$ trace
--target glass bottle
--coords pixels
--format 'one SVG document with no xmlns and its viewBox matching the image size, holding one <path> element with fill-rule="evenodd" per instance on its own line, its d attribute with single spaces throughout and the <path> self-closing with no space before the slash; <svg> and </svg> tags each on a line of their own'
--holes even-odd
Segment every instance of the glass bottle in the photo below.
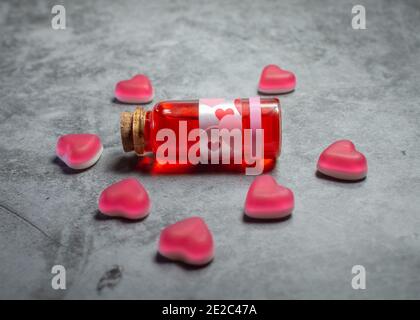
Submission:
<svg viewBox="0 0 420 320">
<path fill-rule="evenodd" d="M 140 107 L 133 112 L 121 112 L 120 125 L 123 148 L 125 152 L 133 151 L 140 156 L 139 167 L 157 172 L 192 172 L 204 170 L 209 171 L 242 171 L 257 165 L 262 165 L 264 171 L 270 170 L 274 167 L 276 159 L 280 154 L 281 148 L 281 114 L 279 100 L 275 98 L 267 98 L 254 97 L 247 99 L 236 99 L 232 100 L 216 99 L 209 99 L 170 101 L 164 101 L 157 103 L 150 111 Z"/>
</svg>

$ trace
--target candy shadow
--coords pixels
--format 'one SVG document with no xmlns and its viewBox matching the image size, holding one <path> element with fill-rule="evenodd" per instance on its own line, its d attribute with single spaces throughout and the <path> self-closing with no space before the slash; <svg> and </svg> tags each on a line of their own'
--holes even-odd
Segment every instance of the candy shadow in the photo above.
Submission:
<svg viewBox="0 0 420 320">
<path fill-rule="evenodd" d="M 295 89 L 291 90 L 293 91 L 290 91 L 282 93 L 275 94 L 271 93 L 265 93 L 258 90 L 258 92 L 257 90 L 258 95 L 265 97 L 270 97 L 285 96 L 291 94 L 295 92 Z"/>
<path fill-rule="evenodd" d="M 244 212 L 242 219 L 242 220 L 244 223 L 255 224 L 268 224 L 281 223 L 287 221 L 291 219 L 293 214 L 287 215 L 289 216 L 279 218 L 271 219 L 262 219 L 254 218 L 247 216 Z"/>
<path fill-rule="evenodd" d="M 340 179 L 326 175 L 317 170 L 315 173 L 315 176 L 320 179 L 328 181 L 337 182 L 346 184 L 350 184 L 359 183 L 367 179 L 366 178 L 366 177 L 356 180 L 346 180 Z"/>
<path fill-rule="evenodd" d="M 198 266 L 188 264 L 181 261 L 177 261 L 171 260 L 165 257 L 158 252 L 157 252 L 155 256 L 154 261 L 159 264 L 167 264 L 169 263 L 178 265 L 184 269 L 187 270 L 199 270 L 204 268 L 211 264 L 213 261 L 213 259 L 206 264 L 202 265 L 196 265 Z"/>
<path fill-rule="evenodd" d="M 153 101 L 152 101 L 145 103 L 138 103 L 124 102 L 119 100 L 115 97 L 114 97 L 110 99 L 111 103 L 122 105 L 126 105 L 139 106 L 141 105 L 142 106 L 151 104 Z"/>
<path fill-rule="evenodd" d="M 84 169 L 80 169 L 76 170 L 69 167 L 58 157 L 56 156 L 51 159 L 51 163 L 55 164 L 55 165 L 59 166 L 63 173 L 66 174 L 70 175 L 77 174 L 84 172 L 91 168 L 92 167 L 89 167 Z"/>
<path fill-rule="evenodd" d="M 98 210 L 95 211 L 94 219 L 97 221 L 108 221 L 113 220 L 118 221 L 125 224 L 132 224 L 140 222 L 144 220 L 148 217 L 148 215 L 142 218 L 133 220 L 134 219 L 129 219 L 122 217 L 115 217 L 107 216 L 102 213 Z"/>
</svg>

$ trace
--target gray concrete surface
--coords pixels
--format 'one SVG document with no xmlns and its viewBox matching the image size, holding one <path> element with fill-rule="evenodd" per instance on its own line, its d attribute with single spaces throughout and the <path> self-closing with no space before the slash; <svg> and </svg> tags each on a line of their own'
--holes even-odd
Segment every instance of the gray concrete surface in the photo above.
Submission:
<svg viewBox="0 0 420 320">
<path fill-rule="evenodd" d="M 1 1 L 0 6 L 0 220 L 0 298 L 268 298 L 273 299 L 294 298 L 420 298 L 420 107 L 420 1 L 362 1 L 367 11 L 367 30 L 356 31 L 351 28 L 351 8 L 360 1 L 133 1 L 80 1 L 63 1 L 67 11 L 67 30 L 54 31 L 50 25 L 52 1 Z M 149 74 L 156 89 L 155 100 L 206 97 L 248 97 L 256 94 L 256 86 L 262 66 L 275 63 L 296 73 L 298 84 L 296 92 L 281 97 L 284 115 L 284 142 L 279 164 L 271 174 L 295 191 L 296 206 L 292 219 L 279 223 L 250 223 L 243 220 L 242 209 L 245 195 L 253 177 L 234 174 L 152 176 L 133 171 L 134 158 L 122 152 L 118 130 L 118 112 L 135 108 L 113 102 L 113 89 L 116 82 L 139 72 Z M 203 216 L 213 232 L 216 244 L 215 261 L 205 268 L 195 270 L 156 259 L 157 238 L 162 227 L 191 215 Z M 149 217 L 138 223 L 98 219 L 97 198 L 103 187 L 127 176 L 137 176 L 150 192 L 154 207 Z M 360 183 L 344 183 L 322 179 L 315 175 L 316 160 L 322 149 L 335 139 L 351 138 L 369 160 L 369 176 Z M 105 149 L 98 164 L 85 172 L 71 173 L 55 159 L 54 150 L 57 136 L 75 132 L 91 132 L 101 135 Z M 51 267 L 58 263 L 67 268 L 67 290 L 56 291 L 51 288 Z M 362 264 L 367 270 L 367 290 L 352 290 L 351 267 Z"/>
</svg>

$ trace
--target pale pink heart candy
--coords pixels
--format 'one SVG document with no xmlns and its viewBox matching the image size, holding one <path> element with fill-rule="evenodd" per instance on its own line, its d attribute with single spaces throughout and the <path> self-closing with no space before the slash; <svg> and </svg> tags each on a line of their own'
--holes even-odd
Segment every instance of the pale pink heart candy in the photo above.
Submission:
<svg viewBox="0 0 420 320">
<path fill-rule="evenodd" d="M 210 262 L 214 256 L 214 246 L 212 234 L 203 219 L 199 217 L 191 217 L 175 223 L 162 230 L 160 237 L 158 250 L 161 255 L 169 259 L 182 262 L 193 265 L 204 265 Z"/>
<path fill-rule="evenodd" d="M 154 90 L 150 80 L 146 75 L 139 74 L 128 80 L 123 80 L 117 83 L 115 89 L 115 96 L 119 101 L 127 103 L 147 103 L 153 100 Z"/>
<path fill-rule="evenodd" d="M 149 214 L 150 206 L 150 201 L 148 193 L 141 183 L 136 178 L 127 178 L 109 186 L 104 190 L 102 192 L 99 198 L 99 209 L 102 214 L 114 217 L 123 217 L 129 219 L 140 219 L 144 218 Z"/>
<path fill-rule="evenodd" d="M 245 204 L 245 214 L 251 218 L 262 219 L 277 219 L 286 217 L 290 215 L 294 208 L 294 197 L 293 193 L 290 189 L 278 184 L 272 176 L 268 175 L 263 175 L 255 178 L 248 191 Z"/>
<path fill-rule="evenodd" d="M 340 140 L 333 143 L 324 150 L 321 154 L 318 161 L 317 166 L 318 171 L 324 174 L 338 179 L 347 180 L 359 180 L 365 178 L 368 170 L 366 157 L 361 152 L 357 151 L 355 146 L 351 140 Z"/>
<path fill-rule="evenodd" d="M 92 134 L 68 134 L 59 137 L 56 146 L 56 155 L 68 166 L 73 169 L 80 170 L 90 167 L 98 161 L 103 151 L 103 147 L 99 136 Z"/>
<path fill-rule="evenodd" d="M 296 78 L 293 72 L 281 69 L 278 65 L 267 65 L 263 70 L 261 74 L 258 89 L 259 92 L 267 94 L 280 94 L 290 92 L 294 90 L 296 86 Z"/>
</svg>

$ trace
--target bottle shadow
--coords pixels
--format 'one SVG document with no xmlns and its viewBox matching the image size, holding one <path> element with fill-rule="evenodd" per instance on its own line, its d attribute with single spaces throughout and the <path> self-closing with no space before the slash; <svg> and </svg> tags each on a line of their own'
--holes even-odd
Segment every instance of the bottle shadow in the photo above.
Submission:
<svg viewBox="0 0 420 320">
<path fill-rule="evenodd" d="M 110 165 L 109 170 L 119 173 L 124 173 L 137 172 L 152 175 L 172 175 L 199 174 L 203 175 L 212 174 L 212 175 L 216 174 L 243 175 L 246 167 L 242 165 L 222 164 L 199 164 L 195 165 L 187 164 L 159 164 L 153 157 L 147 156 L 138 156 L 134 154 L 127 156 L 121 156 L 118 158 Z M 264 165 L 263 173 L 271 171 L 275 166 L 275 160 Z"/>
<path fill-rule="evenodd" d="M 117 156 L 114 162 L 112 162 L 108 169 L 113 172 L 120 173 L 129 173 L 135 171 L 138 165 L 139 159 L 135 154 L 129 154 L 131 155 Z"/>
</svg>

